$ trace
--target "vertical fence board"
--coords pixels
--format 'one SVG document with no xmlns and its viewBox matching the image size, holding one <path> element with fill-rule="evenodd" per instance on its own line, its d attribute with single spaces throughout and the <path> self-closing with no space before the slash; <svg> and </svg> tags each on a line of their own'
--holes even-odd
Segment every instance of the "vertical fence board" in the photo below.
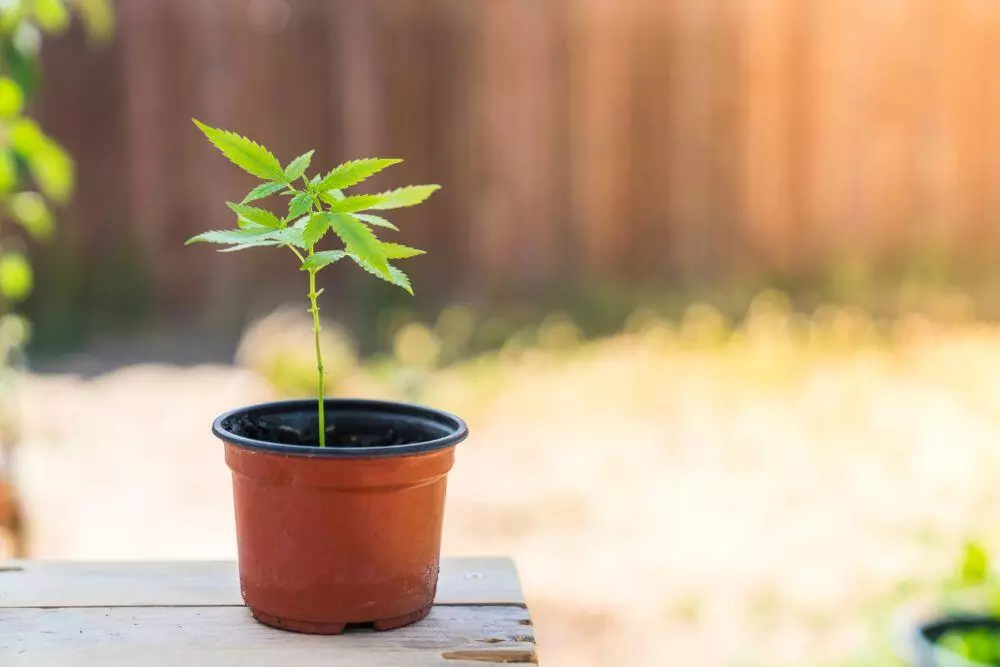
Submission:
<svg viewBox="0 0 1000 667">
<path fill-rule="evenodd" d="M 230 221 L 221 200 L 239 197 L 252 182 L 215 157 L 189 124 L 192 115 L 245 133 L 273 146 L 285 160 L 314 145 L 319 165 L 369 154 L 400 155 L 408 162 L 371 182 L 372 189 L 406 181 L 442 182 L 447 188 L 426 206 L 401 213 L 401 241 L 429 247 L 432 256 L 410 264 L 422 291 L 444 299 L 558 287 L 567 280 L 706 281 L 757 271 L 808 274 L 844 255 L 872 263 L 930 245 L 983 257 L 999 246 L 1000 87 L 993 72 L 1000 50 L 1000 5 L 984 0 L 842 0 L 582 0 L 578 1 L 352 0 L 148 0 L 118 2 L 119 34 L 113 47 L 95 53 L 76 35 L 46 47 L 47 86 L 37 106 L 43 121 L 77 154 L 81 193 L 67 214 L 61 253 L 48 253 L 42 281 L 70 275 L 60 263 L 82 262 L 110 233 L 132 243 L 153 288 L 152 301 L 169 317 L 203 318 L 210 312 L 229 322 L 247 306 L 263 308 L 300 287 L 282 257 L 266 253 L 218 260 L 180 245 L 189 234 Z M 346 294 L 367 281 L 337 268 Z M 350 310 L 376 287 L 361 287 L 365 294 L 337 301 Z M 248 277 L 266 275 L 265 287 L 250 289 Z"/>
</svg>

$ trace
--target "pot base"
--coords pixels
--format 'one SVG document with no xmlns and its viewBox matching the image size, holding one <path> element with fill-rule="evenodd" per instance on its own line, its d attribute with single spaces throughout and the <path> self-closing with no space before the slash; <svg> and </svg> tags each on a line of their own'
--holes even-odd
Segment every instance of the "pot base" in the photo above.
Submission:
<svg viewBox="0 0 1000 667">
<path fill-rule="evenodd" d="M 391 618 L 359 623 L 326 623 L 294 620 L 281 617 L 256 610 L 251 607 L 250 611 L 256 620 L 265 625 L 283 630 L 307 634 L 328 635 L 339 635 L 349 626 L 360 626 L 371 625 L 376 631 L 387 631 L 407 626 L 420 620 L 427 616 L 431 609 L 430 605 L 413 613 Z"/>
</svg>

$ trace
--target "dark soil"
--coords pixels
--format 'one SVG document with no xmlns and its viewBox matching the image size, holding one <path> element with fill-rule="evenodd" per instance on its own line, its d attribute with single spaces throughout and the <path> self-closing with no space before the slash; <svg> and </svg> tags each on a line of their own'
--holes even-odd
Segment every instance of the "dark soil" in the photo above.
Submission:
<svg viewBox="0 0 1000 667">
<path fill-rule="evenodd" d="M 318 446 L 318 421 L 314 416 L 309 420 L 293 420 L 276 417 L 251 417 L 247 415 L 240 415 L 224 426 L 233 433 L 250 439 L 273 443 L 303 446 Z M 366 423 L 351 419 L 336 420 L 331 414 L 326 417 L 326 446 L 331 447 L 380 447 L 407 444 L 424 441 L 428 437 L 421 433 L 406 433 L 388 426 L 383 423 Z M 404 427 L 402 431 L 413 431 Z"/>
</svg>

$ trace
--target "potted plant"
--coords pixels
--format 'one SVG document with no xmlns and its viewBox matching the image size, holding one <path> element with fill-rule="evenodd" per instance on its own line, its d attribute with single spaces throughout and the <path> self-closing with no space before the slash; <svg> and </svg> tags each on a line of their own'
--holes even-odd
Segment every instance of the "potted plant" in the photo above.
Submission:
<svg viewBox="0 0 1000 667">
<path fill-rule="evenodd" d="M 467 426 L 458 417 L 427 407 L 384 401 L 325 398 L 317 278 L 324 268 L 344 260 L 413 294 L 408 277 L 389 262 L 422 254 L 421 250 L 378 240 L 373 228 L 396 230 L 379 212 L 423 203 L 439 186 L 433 185 L 408 186 L 376 194 L 345 194 L 344 190 L 400 161 L 393 159 L 363 159 L 346 162 L 322 175 L 306 176 L 314 151 L 298 156 L 284 168 L 268 149 L 239 135 L 193 122 L 230 161 L 263 181 L 237 203 L 227 203 L 236 216 L 236 228 L 202 233 L 187 241 L 223 244 L 225 252 L 261 247 L 286 248 L 308 280 L 308 296 L 315 338 L 316 398 L 245 406 L 220 415 L 213 423 L 212 432 L 224 442 L 227 465 L 232 469 L 241 592 L 254 617 L 264 624 L 293 631 L 337 635 L 349 624 L 371 624 L 380 631 L 400 627 L 425 617 L 436 592 L 446 476 L 452 465 L 455 445 L 467 437 Z M 287 215 L 280 217 L 251 203 L 272 196 L 287 196 Z M 339 248 L 321 249 L 322 242 L 339 238 Z"/>
<path fill-rule="evenodd" d="M 936 611 L 909 625 L 908 652 L 915 667 L 981 667 L 1000 666 L 1000 586 L 991 571 L 989 554 L 982 545 L 971 541 L 966 546 L 956 575 L 945 584 L 943 598 Z"/>
</svg>

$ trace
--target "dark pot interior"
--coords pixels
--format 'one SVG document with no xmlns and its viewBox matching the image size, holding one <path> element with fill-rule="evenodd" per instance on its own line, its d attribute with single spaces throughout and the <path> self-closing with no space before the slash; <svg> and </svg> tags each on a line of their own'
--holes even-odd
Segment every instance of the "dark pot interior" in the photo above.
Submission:
<svg viewBox="0 0 1000 667">
<path fill-rule="evenodd" d="M 212 426 L 217 437 L 242 447 L 294 455 L 332 457 L 413 455 L 452 446 L 465 439 L 468 431 L 464 422 L 456 416 L 437 410 L 417 405 L 387 401 L 352 399 L 326 399 L 325 404 L 326 447 L 319 447 L 317 401 L 301 400 L 274 402 L 238 409 L 221 415 Z"/>
</svg>

